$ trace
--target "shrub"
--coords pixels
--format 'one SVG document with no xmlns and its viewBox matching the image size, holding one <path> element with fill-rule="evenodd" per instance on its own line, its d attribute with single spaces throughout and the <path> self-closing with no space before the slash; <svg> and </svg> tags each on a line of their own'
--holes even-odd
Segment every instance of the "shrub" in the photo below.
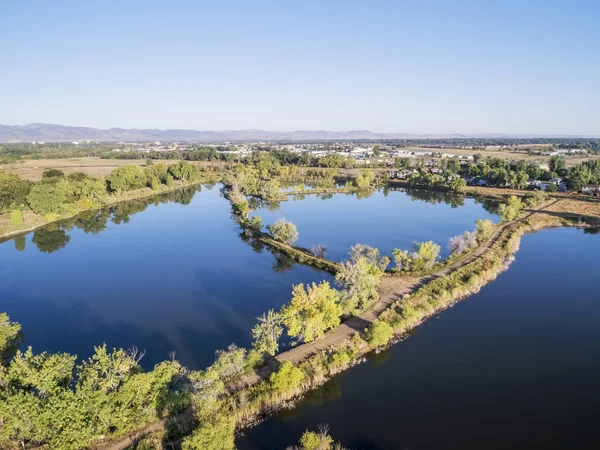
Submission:
<svg viewBox="0 0 600 450">
<path fill-rule="evenodd" d="M 49 213 L 60 214 L 64 204 L 67 202 L 67 195 L 69 192 L 69 184 L 66 180 L 62 180 L 56 183 L 50 182 L 45 182 L 37 184 L 32 187 L 27 199 L 29 205 L 32 210 L 38 214 L 44 215 Z"/>
<path fill-rule="evenodd" d="M 391 338 L 393 334 L 393 328 L 388 323 L 381 321 L 376 321 L 371 324 L 367 329 L 366 334 L 366 339 L 369 344 L 373 347 L 379 347 L 383 346 L 387 344 Z"/>
<path fill-rule="evenodd" d="M 23 214 L 21 210 L 14 210 L 12 211 L 11 212 L 11 223 L 14 225 L 21 225 L 24 223 L 24 219 Z"/>
<path fill-rule="evenodd" d="M 50 169 L 45 171 L 44 170 L 42 177 L 45 178 L 63 177 L 65 176 L 63 172 L 61 170 L 55 169 Z"/>
<path fill-rule="evenodd" d="M 137 166 L 124 166 L 113 171 L 107 178 L 107 184 L 109 191 L 113 192 L 134 190 L 136 189 L 140 189 L 146 186 L 146 175 L 143 169 Z"/>
<path fill-rule="evenodd" d="M 150 178 L 149 182 L 149 186 L 150 186 L 152 190 L 159 190 L 161 185 L 160 180 L 156 177 L 154 176 Z"/>
<path fill-rule="evenodd" d="M 327 251 L 327 247 L 324 245 L 316 244 L 311 247 L 311 253 L 315 256 L 319 258 L 325 258 L 325 255 Z"/>
<path fill-rule="evenodd" d="M 235 424 L 233 416 L 224 416 L 220 415 L 216 418 L 209 422 L 202 423 L 192 434 L 184 439 L 182 446 L 183 450 L 235 450 L 234 438 Z"/>
<path fill-rule="evenodd" d="M 302 284 L 294 286 L 290 303 L 282 308 L 281 315 L 289 336 L 297 337 L 299 341 L 310 342 L 322 337 L 326 331 L 339 325 L 342 309 L 338 302 L 339 298 L 339 292 L 331 287 L 328 282 L 324 281 L 318 285 L 314 282 L 306 287 Z"/>
<path fill-rule="evenodd" d="M 260 216 L 253 216 L 250 221 L 249 225 L 253 230 L 257 231 L 261 231 L 262 227 L 262 220 Z"/>
<path fill-rule="evenodd" d="M 276 221 L 273 225 L 269 225 L 267 228 L 274 239 L 282 242 L 286 242 L 292 244 L 298 239 L 299 235 L 296 226 L 292 223 L 283 218 Z"/>
<path fill-rule="evenodd" d="M 173 186 L 174 184 L 174 177 L 170 174 L 168 174 L 165 178 L 165 184 L 168 186 Z"/>
<path fill-rule="evenodd" d="M 288 392 L 299 388 L 304 378 L 304 374 L 302 370 L 296 367 L 290 361 L 284 361 L 276 372 L 270 375 L 270 381 L 272 388 L 277 391 Z"/>
<path fill-rule="evenodd" d="M 463 253 L 471 250 L 477 246 L 477 231 L 470 232 L 466 230 L 463 234 L 450 238 L 449 242 L 449 246 L 451 251 L 453 255 L 459 255 Z"/>
<path fill-rule="evenodd" d="M 501 204 L 498 209 L 498 214 L 503 221 L 511 221 L 517 218 L 521 210 L 523 205 L 521 201 L 518 197 L 514 196 L 510 196 L 505 203 Z"/>
<path fill-rule="evenodd" d="M 410 271 L 414 272 L 431 269 L 434 265 L 438 258 L 440 250 L 440 246 L 431 241 L 425 242 L 414 242 L 413 251 L 409 253 L 407 250 L 394 249 L 392 252 L 396 265 L 397 270 Z"/>
<path fill-rule="evenodd" d="M 496 227 L 494 223 L 490 220 L 486 219 L 484 220 L 477 220 L 476 223 L 477 241 L 480 243 L 485 242 L 491 238 L 493 234 Z"/>
</svg>

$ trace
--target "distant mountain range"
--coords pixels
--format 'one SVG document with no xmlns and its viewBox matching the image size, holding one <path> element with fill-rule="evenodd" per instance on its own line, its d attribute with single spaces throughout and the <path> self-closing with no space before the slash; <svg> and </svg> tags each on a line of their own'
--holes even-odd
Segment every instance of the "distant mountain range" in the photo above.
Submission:
<svg viewBox="0 0 600 450">
<path fill-rule="evenodd" d="M 335 131 L 317 130 L 311 131 L 299 130 L 287 132 L 272 132 L 260 130 L 252 130 L 201 131 L 186 129 L 125 129 L 121 128 L 99 129 L 88 127 L 77 127 L 37 123 L 20 126 L 0 125 L 0 142 L 20 142 L 33 141 L 56 142 L 68 142 L 85 140 L 106 142 L 135 141 L 187 141 L 210 142 L 237 141 L 283 141 L 354 140 L 407 139 L 444 139 L 476 137 L 482 138 L 507 137 L 532 137 L 534 136 L 498 134 L 475 135 L 453 134 L 431 134 L 425 135 L 398 133 L 377 133 L 366 130 Z"/>
</svg>

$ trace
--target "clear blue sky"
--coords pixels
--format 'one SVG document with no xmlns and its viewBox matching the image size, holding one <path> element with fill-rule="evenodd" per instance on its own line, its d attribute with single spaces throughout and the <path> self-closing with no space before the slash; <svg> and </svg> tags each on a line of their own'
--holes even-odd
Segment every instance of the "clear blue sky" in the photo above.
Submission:
<svg viewBox="0 0 600 450">
<path fill-rule="evenodd" d="M 573 0 L 517 1 L 333 1 L 162 1 L 4 0 L 0 2 L 0 123 L 13 125 L 37 122 L 100 127 L 190 128 L 208 130 L 256 128 L 270 130 L 319 129 L 339 130 L 362 129 L 384 132 L 433 133 L 473 133 L 600 134 L 600 1 Z"/>
</svg>

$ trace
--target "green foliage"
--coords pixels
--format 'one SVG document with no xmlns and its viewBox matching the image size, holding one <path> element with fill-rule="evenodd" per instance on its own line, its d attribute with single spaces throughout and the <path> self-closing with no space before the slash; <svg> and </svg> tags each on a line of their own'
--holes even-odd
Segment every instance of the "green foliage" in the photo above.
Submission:
<svg viewBox="0 0 600 450">
<path fill-rule="evenodd" d="M 476 220 L 476 224 L 477 240 L 480 244 L 489 240 L 492 236 L 497 226 L 490 220 L 486 219 L 484 220 Z"/>
<path fill-rule="evenodd" d="M 107 178 L 107 184 L 109 192 L 120 192 L 140 189 L 146 186 L 146 175 L 142 167 L 129 165 L 129 166 L 120 167 L 112 172 Z"/>
<path fill-rule="evenodd" d="M 227 350 L 220 350 L 216 351 L 216 358 L 215 362 L 210 369 L 219 376 L 218 377 L 225 381 L 233 379 L 237 377 L 243 373 L 245 368 L 245 359 L 247 351 L 245 348 L 238 348 L 235 344 L 231 344 Z"/>
<path fill-rule="evenodd" d="M 165 178 L 165 184 L 170 187 L 174 185 L 174 178 L 171 174 L 167 174 Z"/>
<path fill-rule="evenodd" d="M 279 347 L 279 340 L 283 331 L 281 314 L 271 309 L 257 318 L 258 323 L 252 330 L 252 335 L 254 339 L 253 346 L 260 354 L 267 353 L 271 355 L 275 355 Z"/>
<path fill-rule="evenodd" d="M 288 392 L 298 389 L 301 385 L 304 379 L 304 374 L 301 369 L 297 368 L 290 361 L 284 361 L 279 368 L 278 371 L 272 374 L 269 379 L 272 388 L 277 391 Z"/>
<path fill-rule="evenodd" d="M 193 181 L 199 177 L 199 170 L 197 166 L 190 163 L 186 161 L 182 161 L 178 163 L 169 166 L 168 171 L 175 179 L 185 181 Z"/>
<path fill-rule="evenodd" d="M 467 184 L 465 180 L 459 177 L 455 176 L 448 184 L 448 186 L 452 192 L 463 193 L 466 189 Z"/>
<path fill-rule="evenodd" d="M 296 227 L 293 223 L 281 218 L 271 225 L 266 226 L 273 238 L 281 242 L 286 242 L 292 244 L 298 239 L 299 235 Z"/>
<path fill-rule="evenodd" d="M 261 231 L 262 227 L 262 220 L 260 216 L 253 216 L 250 221 L 249 226 L 255 231 Z"/>
<path fill-rule="evenodd" d="M 23 214 L 21 210 L 15 210 L 11 211 L 11 223 L 14 225 L 18 226 L 23 224 L 24 223 L 24 219 Z"/>
<path fill-rule="evenodd" d="M 161 184 L 160 180 L 156 177 L 152 177 L 148 179 L 149 188 L 150 186 L 152 190 L 159 190 L 161 185 Z"/>
<path fill-rule="evenodd" d="M 64 206 L 67 202 L 70 191 L 70 185 L 66 180 L 62 179 L 57 182 L 45 182 L 34 185 L 31 189 L 27 199 L 30 208 L 35 212 L 42 215 L 49 213 L 59 214 L 63 211 Z"/>
<path fill-rule="evenodd" d="M 374 181 L 375 177 L 372 171 L 368 170 L 362 170 L 359 175 L 355 178 L 355 182 L 356 186 L 360 189 L 365 189 L 370 187 L 372 182 Z"/>
<path fill-rule="evenodd" d="M 184 439 L 182 446 L 183 450 L 235 450 L 234 438 L 235 424 L 232 416 L 218 415 L 215 419 L 203 423 L 189 436 Z"/>
<path fill-rule="evenodd" d="M 6 364 L 8 360 L 17 349 L 22 339 L 21 330 L 21 325 L 16 322 L 11 322 L 7 314 L 5 313 L 0 313 L 0 366 Z M 0 371 L 0 388 L 2 384 L 1 373 L 1 368 Z"/>
<path fill-rule="evenodd" d="M 80 366 L 75 367 L 76 356 L 65 354 L 34 354 L 30 348 L 24 353 L 17 352 L 15 357 L 0 375 L 0 424 L 0 443 L 18 439 L 21 443 L 44 444 L 49 448 L 64 449 L 76 449 L 87 448 L 101 435 L 112 433 L 121 433 L 132 430 L 151 420 L 179 411 L 187 405 L 186 393 L 171 388 L 183 374 L 181 366 L 175 361 L 161 363 L 151 372 L 143 373 L 137 362 L 142 357 L 135 351 L 126 352 L 122 350 L 107 352 L 105 346 L 96 348 L 96 354 Z"/>
<path fill-rule="evenodd" d="M 361 256 L 354 260 L 350 260 L 343 263 L 336 275 L 336 283 L 343 289 L 341 297 L 341 305 L 345 314 L 357 314 L 368 308 L 376 302 L 379 298 L 377 289 L 380 279 L 384 272 L 380 267 L 372 263 L 368 258 Z"/>
<path fill-rule="evenodd" d="M 565 158 L 555 155 L 550 158 L 549 163 L 549 168 L 550 172 L 560 173 L 562 171 L 566 168 L 566 162 Z"/>
<path fill-rule="evenodd" d="M 106 203 L 108 199 L 105 182 L 101 179 L 92 178 L 87 178 L 76 181 L 71 181 L 70 185 L 71 189 L 70 194 L 70 200 L 78 205 L 82 209 L 90 209 L 94 207 L 98 207 Z"/>
<path fill-rule="evenodd" d="M 264 199 L 269 200 L 273 200 L 278 199 L 281 187 L 277 180 L 270 180 L 262 184 L 260 193 Z"/>
<path fill-rule="evenodd" d="M 61 170 L 55 169 L 51 169 L 44 171 L 42 175 L 42 178 L 58 178 L 63 177 L 64 179 L 64 174 Z"/>
<path fill-rule="evenodd" d="M 514 196 L 510 196 L 505 203 L 501 204 L 498 209 L 498 214 L 504 222 L 513 220 L 517 218 L 523 206 L 522 202 L 518 197 Z"/>
<path fill-rule="evenodd" d="M 27 206 L 27 197 L 33 185 L 31 181 L 22 180 L 16 175 L 0 171 L 0 209 L 7 209 L 16 207 Z"/>
<path fill-rule="evenodd" d="M 381 321 L 376 321 L 371 324 L 367 329 L 365 336 L 368 343 L 374 348 L 383 346 L 387 344 L 391 338 L 393 334 L 393 328 L 388 323 Z"/>
<path fill-rule="evenodd" d="M 409 253 L 407 250 L 394 249 L 392 253 L 395 261 L 397 270 L 417 272 L 425 270 L 430 270 L 434 265 L 438 258 L 440 250 L 440 246 L 431 241 L 425 242 L 414 242 L 413 251 Z"/>
<path fill-rule="evenodd" d="M 318 286 L 315 282 L 306 287 L 302 284 L 294 286 L 292 293 L 292 299 L 289 304 L 282 308 L 281 313 L 283 321 L 288 330 L 287 332 L 289 336 L 298 338 L 298 341 L 310 342 L 323 336 L 327 330 L 333 328 L 339 324 L 342 311 L 339 301 L 339 292 L 332 288 L 327 281 L 323 281 Z"/>
</svg>

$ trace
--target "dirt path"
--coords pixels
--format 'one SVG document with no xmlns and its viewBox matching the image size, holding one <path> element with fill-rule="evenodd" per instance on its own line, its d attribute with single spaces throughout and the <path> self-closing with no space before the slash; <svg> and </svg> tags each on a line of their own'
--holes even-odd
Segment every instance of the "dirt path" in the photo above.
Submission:
<svg viewBox="0 0 600 450">
<path fill-rule="evenodd" d="M 276 371 L 282 362 L 287 361 L 297 364 L 303 361 L 322 350 L 338 347 L 343 344 L 354 335 L 362 331 L 374 321 L 395 302 L 429 282 L 447 275 L 471 263 L 484 255 L 500 238 L 503 231 L 527 219 L 560 201 L 556 199 L 551 203 L 532 211 L 521 219 L 498 226 L 491 238 L 483 245 L 478 247 L 474 252 L 450 265 L 428 276 L 416 277 L 407 276 L 397 277 L 391 276 L 382 278 L 381 299 L 372 307 L 358 316 L 351 317 L 329 332 L 320 340 L 301 345 L 279 354 L 263 367 L 255 374 L 247 376 L 230 388 L 232 392 L 251 386 L 266 378 Z M 98 450 L 124 450 L 138 440 L 151 433 L 165 428 L 170 425 L 190 419 L 191 411 L 189 410 L 177 416 L 173 417 L 163 422 L 155 422 L 144 429 L 119 442 L 108 445 L 95 447 Z"/>
</svg>

